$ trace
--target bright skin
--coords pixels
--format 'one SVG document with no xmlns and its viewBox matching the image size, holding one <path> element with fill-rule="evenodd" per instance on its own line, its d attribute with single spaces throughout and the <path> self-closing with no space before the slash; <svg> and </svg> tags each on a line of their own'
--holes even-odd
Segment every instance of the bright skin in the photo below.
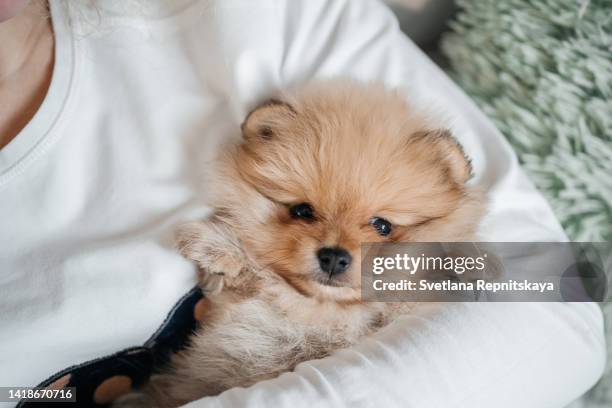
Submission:
<svg viewBox="0 0 612 408">
<path fill-rule="evenodd" d="M 49 88 L 54 62 L 54 39 L 51 21 L 49 17 L 47 0 L 0 0 L 0 150 L 17 136 L 32 118 L 40 106 Z"/>
</svg>

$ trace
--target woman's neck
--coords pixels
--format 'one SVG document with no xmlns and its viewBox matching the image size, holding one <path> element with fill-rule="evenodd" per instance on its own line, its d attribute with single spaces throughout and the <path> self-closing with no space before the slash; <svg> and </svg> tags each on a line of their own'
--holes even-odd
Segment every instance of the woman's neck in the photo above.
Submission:
<svg viewBox="0 0 612 408">
<path fill-rule="evenodd" d="M 49 87 L 53 68 L 53 56 L 54 42 L 51 21 L 48 13 L 46 1 L 34 0 L 18 15 L 0 24 L 0 149 L 10 142 L 29 121 L 42 103 Z"/>
</svg>

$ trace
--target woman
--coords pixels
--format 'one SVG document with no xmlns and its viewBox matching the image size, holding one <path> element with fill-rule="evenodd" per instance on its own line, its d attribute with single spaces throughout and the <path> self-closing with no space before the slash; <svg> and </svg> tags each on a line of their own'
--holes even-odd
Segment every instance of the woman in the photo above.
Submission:
<svg viewBox="0 0 612 408">
<path fill-rule="evenodd" d="M 399 31 L 393 17 L 383 5 L 369 1 L 261 0 L 256 7 L 248 0 L 113 1 L 63 0 L 40 1 L 3 0 L 0 5 L 0 183 L 0 386 L 33 386 L 63 368 L 142 343 L 157 329 L 175 302 L 195 284 L 193 267 L 172 249 L 172 236 L 177 223 L 206 216 L 206 184 L 199 169 L 214 156 L 218 143 L 239 135 L 238 125 L 251 107 L 276 89 L 317 78 L 342 75 L 379 80 L 400 87 L 421 103 L 441 106 L 455 117 L 454 131 L 474 161 L 475 181 L 489 191 L 492 203 L 483 235 L 490 241 L 553 241 L 566 239 L 548 206 L 526 179 L 504 139 L 452 83 Z M 217 397 L 194 402 L 189 406 L 380 406 L 561 407 L 584 392 L 602 374 L 604 354 L 601 316 L 596 304 L 430 304 L 415 316 L 406 317 L 357 347 L 319 361 L 303 363 L 294 372 L 246 389 L 233 389 Z"/>
</svg>

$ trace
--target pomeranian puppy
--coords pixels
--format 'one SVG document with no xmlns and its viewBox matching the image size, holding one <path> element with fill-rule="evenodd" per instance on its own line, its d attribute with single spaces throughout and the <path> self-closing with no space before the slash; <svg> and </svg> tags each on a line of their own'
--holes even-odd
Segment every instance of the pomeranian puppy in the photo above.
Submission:
<svg viewBox="0 0 612 408">
<path fill-rule="evenodd" d="M 361 301 L 360 243 L 368 242 L 415 242 L 472 240 L 484 209 L 481 193 L 467 183 L 471 175 L 471 164 L 450 132 L 430 121 L 399 94 L 380 85 L 337 80 L 311 84 L 263 103 L 248 115 L 241 126 L 243 141 L 224 150 L 219 161 L 213 216 L 209 220 L 184 225 L 178 233 L 178 247 L 183 255 L 197 263 L 207 306 L 200 326 L 186 349 L 174 355 L 167 373 L 153 377 L 142 392 L 125 396 L 120 405 L 173 407 L 238 386 L 248 386 L 291 370 L 300 362 L 325 357 L 335 350 L 350 346 L 411 306 Z"/>
</svg>

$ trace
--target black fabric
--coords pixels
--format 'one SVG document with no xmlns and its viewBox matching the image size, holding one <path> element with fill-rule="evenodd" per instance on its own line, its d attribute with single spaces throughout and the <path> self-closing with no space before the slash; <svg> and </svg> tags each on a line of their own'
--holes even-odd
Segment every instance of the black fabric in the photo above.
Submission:
<svg viewBox="0 0 612 408">
<path fill-rule="evenodd" d="M 129 348 L 105 357 L 78 364 L 67 368 L 53 375 L 37 386 L 46 387 L 70 373 L 70 379 L 66 387 L 76 387 L 76 402 L 65 402 L 42 403 L 21 401 L 16 407 L 40 408 L 46 406 L 57 408 L 70 407 L 70 408 L 101 407 L 93 401 L 94 392 L 101 383 L 114 376 L 123 375 L 130 377 L 134 388 L 137 388 L 146 382 L 152 374 L 162 369 L 172 354 L 186 346 L 190 334 L 195 330 L 197 323 L 194 314 L 194 308 L 203 295 L 199 287 L 194 287 L 174 306 L 161 326 L 143 346 Z"/>
</svg>

